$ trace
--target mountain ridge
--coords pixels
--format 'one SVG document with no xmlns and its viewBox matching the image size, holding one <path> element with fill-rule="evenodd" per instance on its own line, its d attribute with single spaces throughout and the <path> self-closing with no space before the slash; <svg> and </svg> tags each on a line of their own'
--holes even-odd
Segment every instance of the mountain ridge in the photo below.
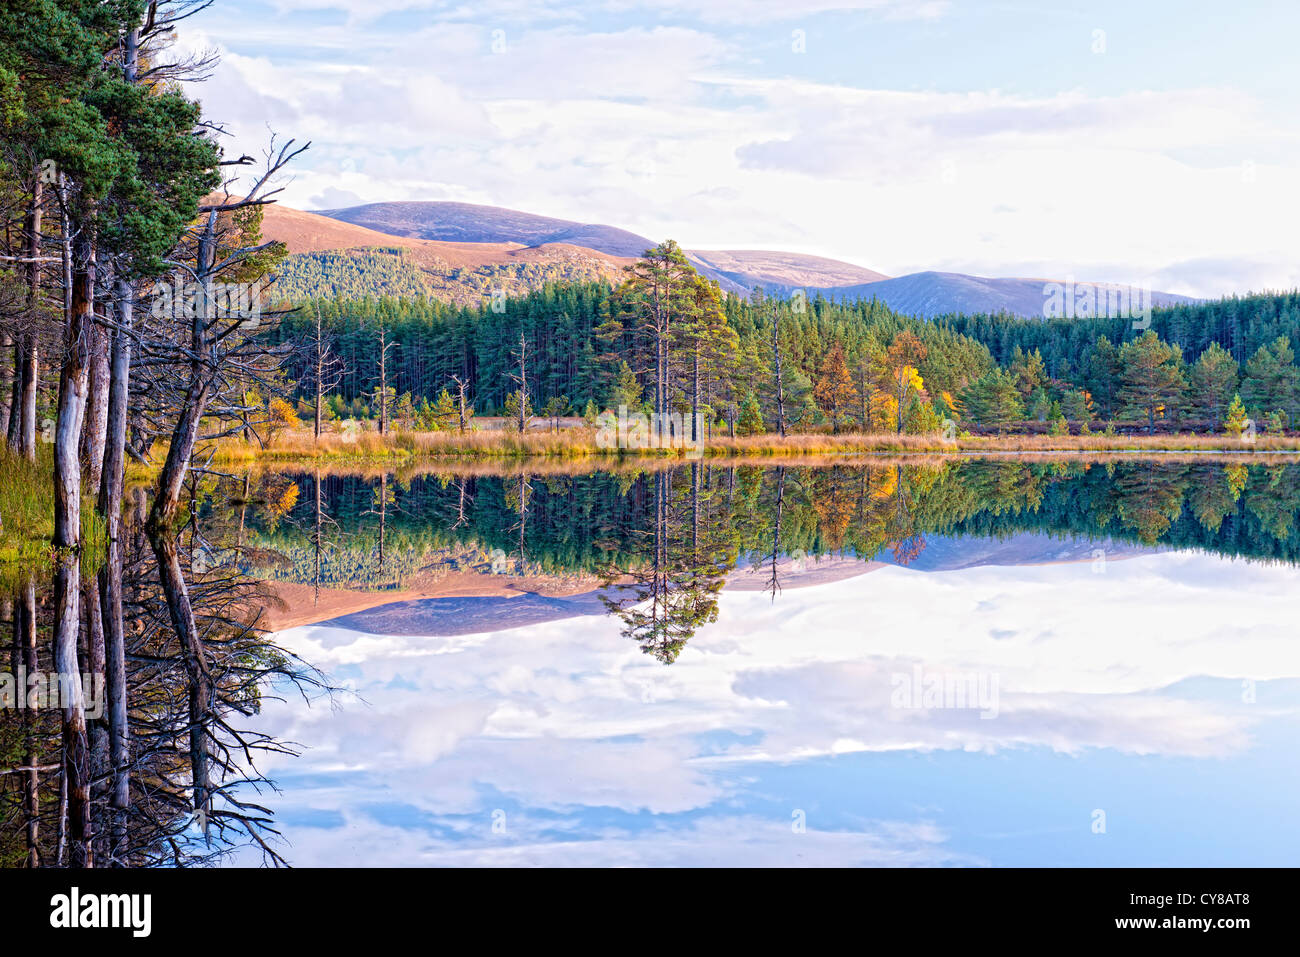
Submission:
<svg viewBox="0 0 1300 957">
<path fill-rule="evenodd" d="M 284 241 L 293 255 L 286 265 L 285 295 L 342 295 L 365 289 L 364 270 L 348 260 L 371 262 L 377 250 L 396 258 L 381 271 L 388 277 L 401 274 L 396 286 L 381 283 L 375 294 L 421 292 L 461 304 L 473 303 L 501 288 L 510 296 L 561 278 L 617 282 L 623 269 L 656 242 L 619 227 L 557 218 L 500 207 L 449 201 L 409 201 L 365 204 L 338 209 L 303 211 L 277 204 L 268 206 L 263 230 L 267 237 Z M 785 297 L 797 292 L 837 300 L 879 300 L 897 312 L 929 318 L 951 313 L 1005 313 L 1035 318 L 1046 316 L 1051 279 L 977 276 L 933 269 L 895 277 L 859 265 L 825 257 L 774 250 L 687 250 L 692 266 L 730 293 L 747 296 L 757 286 L 769 295 Z M 1189 296 L 1151 291 L 1150 305 L 1200 302 Z M 1124 286 L 1104 282 L 1074 283 L 1094 297 Z"/>
</svg>

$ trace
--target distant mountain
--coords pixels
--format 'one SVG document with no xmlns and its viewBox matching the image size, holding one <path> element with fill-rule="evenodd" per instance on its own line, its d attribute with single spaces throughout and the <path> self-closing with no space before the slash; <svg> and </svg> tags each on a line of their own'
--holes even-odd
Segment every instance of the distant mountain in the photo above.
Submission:
<svg viewBox="0 0 1300 957">
<path fill-rule="evenodd" d="M 833 288 L 874 283 L 888 278 L 884 274 L 852 264 L 817 256 L 776 251 L 738 250 L 691 250 L 688 256 L 747 290 L 761 285 L 765 292 L 774 295 L 787 295 L 797 288 Z"/>
<path fill-rule="evenodd" d="M 368 269 L 377 277 L 373 293 L 405 294 L 415 287 L 458 303 L 474 303 L 498 287 L 513 295 L 558 279 L 618 281 L 622 269 L 657 241 L 614 226 L 565 220 L 498 207 L 456 202 L 386 202 L 308 213 L 277 205 L 268 208 L 265 235 L 286 240 L 292 252 L 315 258 L 288 262 L 282 290 L 288 295 L 364 295 Z M 700 273 L 719 282 L 725 291 L 744 296 L 760 285 L 768 295 L 787 296 L 797 289 L 836 300 L 878 299 L 900 313 L 930 318 L 949 313 L 1007 313 L 1034 318 L 1044 317 L 1046 279 L 981 277 L 950 272 L 927 271 L 894 278 L 858 265 L 822 257 L 779 251 L 743 250 L 688 250 L 687 255 Z M 1153 291 L 1153 306 L 1195 302 L 1191 297 Z M 375 269 L 376 246 L 400 260 Z M 1076 283 L 1100 291 L 1120 288 L 1108 283 Z"/>
<path fill-rule="evenodd" d="M 550 281 L 617 282 L 630 259 L 616 257 L 587 247 L 559 242 L 528 246 L 513 242 L 446 242 L 380 232 L 365 227 L 272 203 L 264 209 L 263 236 L 285 243 L 291 254 L 280 267 L 273 292 L 278 301 L 299 301 L 308 297 L 427 296 L 463 305 L 480 304 L 498 288 L 510 296 L 521 295 Z"/>
<path fill-rule="evenodd" d="M 621 258 L 636 259 L 658 242 L 614 226 L 582 223 L 491 206 L 454 202 L 427 202 L 374 203 L 350 208 L 319 211 L 319 215 L 394 236 L 463 243 L 512 243 L 527 246 L 560 243 L 583 247 Z M 800 286 L 868 282 L 881 275 L 846 263 L 798 254 L 739 251 L 687 253 L 700 273 L 719 282 L 724 291 L 745 295 L 757 284 L 779 294 Z"/>
<path fill-rule="evenodd" d="M 319 215 L 355 224 L 375 231 L 392 235 L 461 243 L 516 243 L 526 246 L 559 243 L 581 246 L 618 257 L 636 258 L 655 245 L 653 241 L 617 227 L 595 224 L 585 224 L 497 207 L 456 202 L 431 202 L 374 203 L 350 208 L 318 211 Z"/>
<path fill-rule="evenodd" d="M 851 300 L 877 298 L 899 313 L 929 318 L 950 313 L 976 314 L 1005 312 L 1025 317 L 1043 318 L 1046 298 L 1044 285 L 1055 280 L 1018 278 L 987 278 L 956 273 L 927 271 L 868 283 L 819 289 L 827 298 Z M 1154 290 L 1151 294 L 1152 306 L 1198 302 L 1193 298 Z M 1107 289 L 1121 289 L 1115 283 L 1074 283 L 1076 288 L 1090 287 L 1103 298 Z"/>
</svg>

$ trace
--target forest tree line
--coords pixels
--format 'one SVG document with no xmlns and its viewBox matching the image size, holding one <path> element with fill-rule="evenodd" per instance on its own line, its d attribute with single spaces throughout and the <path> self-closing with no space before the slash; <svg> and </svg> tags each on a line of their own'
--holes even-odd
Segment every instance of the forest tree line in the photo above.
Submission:
<svg viewBox="0 0 1300 957">
<path fill-rule="evenodd" d="M 708 421 L 738 434 L 817 430 L 934 432 L 946 425 L 1003 431 L 1043 424 L 1058 431 L 1117 427 L 1224 429 L 1286 430 L 1300 413 L 1300 375 L 1291 343 L 1300 341 L 1300 294 L 1262 295 L 1154 309 L 1147 329 L 1125 319 L 1034 320 L 1002 315 L 918 319 L 898 314 L 877 300 L 848 301 L 730 295 L 694 272 L 674 242 L 650 249 L 620 283 L 554 283 L 515 298 L 486 299 L 478 306 L 455 306 L 430 298 L 374 297 L 307 301 L 270 333 L 286 344 L 327 338 L 333 371 L 322 394 L 323 419 L 379 418 L 421 428 L 450 428 L 461 397 L 480 415 L 587 415 L 621 406 L 649 412 L 702 412 Z M 286 366 L 306 414 L 314 414 L 314 351 L 297 351 Z"/>
</svg>

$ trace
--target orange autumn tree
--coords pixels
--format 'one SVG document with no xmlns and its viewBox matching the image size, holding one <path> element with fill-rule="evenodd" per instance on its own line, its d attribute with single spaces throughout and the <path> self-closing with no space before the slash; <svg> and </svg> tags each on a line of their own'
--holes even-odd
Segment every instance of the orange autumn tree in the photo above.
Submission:
<svg viewBox="0 0 1300 957">
<path fill-rule="evenodd" d="M 848 417 L 859 396 L 841 346 L 837 341 L 824 359 L 819 380 L 814 387 L 814 396 L 820 408 L 830 418 L 833 433 L 839 434 L 841 420 Z"/>
</svg>

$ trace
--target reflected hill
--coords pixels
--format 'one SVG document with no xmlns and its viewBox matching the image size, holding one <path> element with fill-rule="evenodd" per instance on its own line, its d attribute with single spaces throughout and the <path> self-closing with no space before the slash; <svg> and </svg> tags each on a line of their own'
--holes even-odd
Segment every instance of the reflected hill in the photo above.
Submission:
<svg viewBox="0 0 1300 957">
<path fill-rule="evenodd" d="M 607 614 L 602 597 L 616 597 L 617 589 L 601 589 L 570 597 L 555 597 L 526 593 L 513 597 L 491 596 L 470 596 L 422 599 L 394 602 L 331 619 L 327 622 L 330 626 L 368 633 L 391 635 L 452 636 L 483 633 L 529 626 L 564 619 Z"/>
<path fill-rule="evenodd" d="M 716 619 L 717 595 L 724 588 L 779 592 L 849 578 L 889 563 L 931 573 L 987 565 L 1107 562 L 1157 551 L 1191 551 L 1263 562 L 1300 562 L 1300 466 L 1216 460 L 1077 462 L 955 458 L 913 465 L 852 460 L 832 466 L 746 465 L 695 461 L 677 467 L 534 476 L 514 462 L 508 475 L 455 473 L 408 476 L 293 473 L 247 476 L 230 522 L 239 526 L 238 563 L 253 577 L 307 588 L 394 594 L 393 608 L 332 608 L 319 616 L 353 627 L 399 634 L 463 634 L 608 612 L 625 620 L 625 633 L 661 660 L 670 662 L 698 629 Z M 458 592 L 452 581 L 479 583 Z M 508 580 L 509 588 L 479 587 Z"/>
</svg>

